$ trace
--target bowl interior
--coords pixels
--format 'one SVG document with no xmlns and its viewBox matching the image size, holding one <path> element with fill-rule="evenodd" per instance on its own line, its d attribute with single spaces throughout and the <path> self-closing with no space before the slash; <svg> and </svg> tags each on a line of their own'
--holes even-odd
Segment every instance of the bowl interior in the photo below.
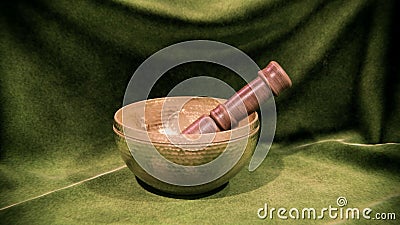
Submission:
<svg viewBox="0 0 400 225">
<path fill-rule="evenodd" d="M 163 143 L 167 144 L 171 142 L 171 137 L 178 136 L 182 136 L 180 132 L 202 115 L 207 114 L 219 104 L 227 100 L 207 97 L 169 97 L 165 98 L 160 98 L 137 102 L 127 105 L 117 111 L 114 117 L 114 130 L 121 135 L 134 140 L 156 143 Z M 253 113 L 238 123 L 238 126 L 231 130 L 208 134 L 201 134 L 203 140 L 210 140 L 211 137 L 213 143 L 224 142 L 246 137 L 257 129 L 259 124 L 257 113 Z M 199 135 L 186 135 L 179 144 L 193 144 L 193 142 L 186 141 L 188 136 L 193 140 L 197 139 Z"/>
</svg>

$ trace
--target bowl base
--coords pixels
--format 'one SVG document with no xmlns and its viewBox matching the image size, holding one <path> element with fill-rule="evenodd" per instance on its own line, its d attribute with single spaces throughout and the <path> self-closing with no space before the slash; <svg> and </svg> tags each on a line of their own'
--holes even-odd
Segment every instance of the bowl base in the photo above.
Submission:
<svg viewBox="0 0 400 225">
<path fill-rule="evenodd" d="M 155 188 L 149 185 L 136 176 L 135 176 L 137 181 L 139 185 L 147 191 L 151 192 L 151 193 L 165 197 L 179 199 L 197 199 L 207 197 L 215 194 L 221 191 L 227 186 L 229 182 L 227 182 L 220 186 L 210 191 L 204 193 L 189 195 L 178 195 L 170 193 L 165 192 L 161 190 Z"/>
</svg>

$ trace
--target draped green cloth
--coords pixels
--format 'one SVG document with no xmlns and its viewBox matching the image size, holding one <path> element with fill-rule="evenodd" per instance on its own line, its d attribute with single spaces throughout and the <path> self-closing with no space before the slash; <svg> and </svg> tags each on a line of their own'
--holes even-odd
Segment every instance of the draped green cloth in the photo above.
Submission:
<svg viewBox="0 0 400 225">
<path fill-rule="evenodd" d="M 122 0 L 108 1 L 45 1 L 14 0 L 0 2 L 0 135 L 1 139 L 0 166 L 0 224 L 98 224 L 103 223 L 132 224 L 249 224 L 282 222 L 275 213 L 273 218 L 259 219 L 256 211 L 267 203 L 269 208 L 298 208 L 313 207 L 318 210 L 329 206 L 338 207 L 336 200 L 341 196 L 347 199 L 346 207 L 372 208 L 371 218 L 378 213 L 396 213 L 397 224 L 400 218 L 400 84 L 398 48 L 399 32 L 398 24 L 399 3 L 395 1 L 324 1 L 312 0 L 290 1 L 257 0 L 195 1 Z M 251 173 L 244 168 L 224 189 L 210 196 L 197 199 L 170 198 L 154 194 L 143 189 L 124 165 L 117 151 L 111 127 L 114 112 L 121 107 L 125 88 L 133 73 L 145 59 L 160 49 L 178 42 L 198 39 L 215 40 L 234 46 L 246 53 L 262 68 L 271 60 L 277 60 L 292 78 L 293 87 L 275 99 L 277 107 L 277 122 L 276 135 L 268 157 L 256 171 Z M 151 97 L 163 97 L 179 82 L 194 76 L 213 76 L 226 82 L 237 90 L 245 83 L 225 68 L 203 63 L 193 63 L 175 68 L 164 76 L 153 89 Z M 363 219 L 358 220 L 332 219 L 326 213 L 324 219 L 287 220 L 294 223 L 373 223 L 378 221 Z M 384 222 L 396 224 L 396 219 Z"/>
</svg>

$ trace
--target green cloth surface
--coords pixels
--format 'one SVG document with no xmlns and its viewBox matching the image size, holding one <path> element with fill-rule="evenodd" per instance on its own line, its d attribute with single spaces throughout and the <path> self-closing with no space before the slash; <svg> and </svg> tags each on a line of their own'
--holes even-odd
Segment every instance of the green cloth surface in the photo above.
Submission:
<svg viewBox="0 0 400 225">
<path fill-rule="evenodd" d="M 0 2 L 0 145 L 0 224 L 203 224 L 330 223 L 376 223 L 378 220 L 352 220 L 330 219 L 326 214 L 324 220 L 282 220 L 278 218 L 260 220 L 256 211 L 263 206 L 293 208 L 337 206 L 336 199 L 343 195 L 348 201 L 347 207 L 372 208 L 373 212 L 396 212 L 396 220 L 379 221 L 385 224 L 400 224 L 400 82 L 398 49 L 399 31 L 398 25 L 399 3 L 395 1 L 323 1 L 319 0 L 281 1 L 250 0 L 202 1 L 191 0 L 179 1 L 142 0 L 88 1 L 30 1 L 16 0 Z M 235 46 L 246 53 L 262 68 L 271 60 L 277 60 L 292 78 L 293 87 L 275 99 L 277 107 L 277 127 L 274 142 L 267 158 L 255 172 L 250 173 L 245 168 L 222 190 L 210 196 L 196 199 L 169 198 L 148 192 L 139 185 L 118 154 L 112 131 L 113 114 L 121 107 L 125 88 L 134 71 L 148 57 L 160 49 L 178 42 L 196 39 L 216 40 Z M 213 76 L 226 82 L 237 90 L 245 83 L 227 69 L 205 63 L 190 63 L 173 69 L 157 82 L 150 97 L 163 97 L 179 82 L 194 76 Z"/>
</svg>

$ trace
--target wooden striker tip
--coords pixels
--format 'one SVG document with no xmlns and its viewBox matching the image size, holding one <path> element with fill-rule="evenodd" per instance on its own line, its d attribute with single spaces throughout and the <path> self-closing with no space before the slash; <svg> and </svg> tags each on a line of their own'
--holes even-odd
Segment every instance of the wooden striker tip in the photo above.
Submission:
<svg viewBox="0 0 400 225">
<path fill-rule="evenodd" d="M 273 61 L 271 61 L 265 68 L 260 71 L 259 70 L 259 75 L 263 75 L 260 77 L 265 78 L 264 81 L 266 81 L 271 89 L 275 96 L 277 96 L 284 90 L 292 86 L 292 84 L 291 80 L 287 74 L 284 70 L 277 62 Z"/>
</svg>

